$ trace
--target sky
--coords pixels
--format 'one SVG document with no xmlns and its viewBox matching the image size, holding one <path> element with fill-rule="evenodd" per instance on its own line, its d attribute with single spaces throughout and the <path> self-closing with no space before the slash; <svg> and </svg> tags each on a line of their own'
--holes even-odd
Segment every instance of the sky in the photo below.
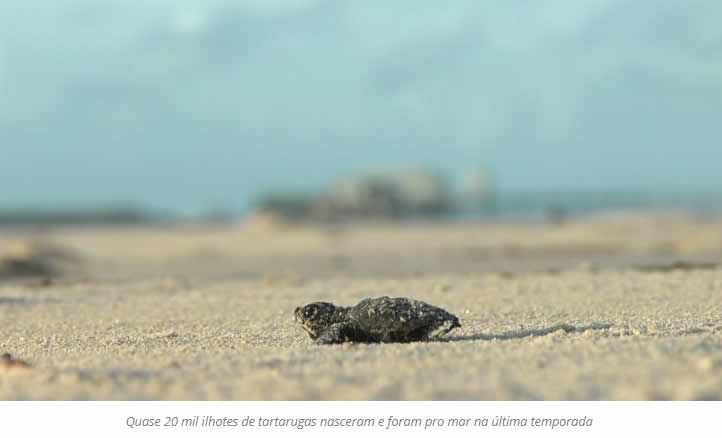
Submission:
<svg viewBox="0 0 722 438">
<path fill-rule="evenodd" d="M 476 167 L 491 170 L 500 191 L 722 191 L 722 2 L 711 0 L 458 1 L 214 0 L 59 0 L 29 4 L 24 0 L 3 0 L 0 4 L 0 207 L 135 202 L 154 208 L 188 211 L 215 206 L 242 208 L 261 192 L 318 190 L 341 176 L 378 169 L 420 167 L 439 169 L 453 179 Z"/>
</svg>

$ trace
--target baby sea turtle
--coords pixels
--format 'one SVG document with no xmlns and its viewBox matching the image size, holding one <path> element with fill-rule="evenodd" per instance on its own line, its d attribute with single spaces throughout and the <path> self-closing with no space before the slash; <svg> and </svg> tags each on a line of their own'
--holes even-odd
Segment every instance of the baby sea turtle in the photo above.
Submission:
<svg viewBox="0 0 722 438">
<path fill-rule="evenodd" d="M 457 317 L 443 309 L 420 301 L 407 298 L 392 298 L 385 296 L 384 297 L 364 299 L 353 307 L 342 307 L 326 302 L 315 302 L 295 309 L 295 319 L 308 333 L 317 344 L 330 344 L 348 342 L 409 342 L 430 340 L 440 337 L 455 328 L 461 326 Z"/>
</svg>

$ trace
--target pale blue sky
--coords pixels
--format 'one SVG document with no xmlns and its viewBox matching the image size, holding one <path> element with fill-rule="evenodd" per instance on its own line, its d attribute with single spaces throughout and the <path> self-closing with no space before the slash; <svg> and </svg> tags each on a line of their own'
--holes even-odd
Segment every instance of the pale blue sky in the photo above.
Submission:
<svg viewBox="0 0 722 438">
<path fill-rule="evenodd" d="M 501 191 L 596 190 L 722 191 L 722 25 L 722 2 L 694 0 L 494 1 L 296 1 L 70 0 L 35 3 L 19 0 L 0 2 L 0 206 L 136 201 L 159 209 L 194 210 L 217 204 L 240 208 L 258 192 L 269 189 L 316 189 L 346 172 L 414 165 L 436 167 L 451 174 L 482 165 L 494 171 Z"/>
</svg>

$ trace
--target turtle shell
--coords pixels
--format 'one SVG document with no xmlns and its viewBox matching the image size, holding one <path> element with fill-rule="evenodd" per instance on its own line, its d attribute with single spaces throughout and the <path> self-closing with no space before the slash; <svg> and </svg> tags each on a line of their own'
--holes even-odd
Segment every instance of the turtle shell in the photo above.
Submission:
<svg viewBox="0 0 722 438">
<path fill-rule="evenodd" d="M 407 298 L 392 298 L 385 296 L 384 297 L 364 299 L 355 306 L 348 309 L 347 318 L 353 321 L 359 328 L 384 342 L 408 342 L 422 340 L 432 336 L 439 328 L 445 333 L 455 327 L 460 327 L 457 317 L 443 309 L 424 302 Z"/>
</svg>

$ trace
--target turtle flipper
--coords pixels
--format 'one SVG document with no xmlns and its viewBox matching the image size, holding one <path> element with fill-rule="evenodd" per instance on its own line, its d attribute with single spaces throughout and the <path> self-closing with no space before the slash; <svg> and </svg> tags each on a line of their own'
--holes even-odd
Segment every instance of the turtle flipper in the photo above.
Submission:
<svg viewBox="0 0 722 438">
<path fill-rule="evenodd" d="M 425 335 L 425 340 L 437 340 L 455 328 L 461 327 L 461 325 L 456 317 L 452 317 L 454 318 L 445 320 L 436 326 Z"/>
<path fill-rule="evenodd" d="M 371 342 L 379 342 L 379 339 L 361 328 L 357 325 L 351 322 L 340 322 L 331 325 L 313 341 L 317 344 L 338 344 L 348 342 L 362 342 L 366 343 Z"/>
</svg>

